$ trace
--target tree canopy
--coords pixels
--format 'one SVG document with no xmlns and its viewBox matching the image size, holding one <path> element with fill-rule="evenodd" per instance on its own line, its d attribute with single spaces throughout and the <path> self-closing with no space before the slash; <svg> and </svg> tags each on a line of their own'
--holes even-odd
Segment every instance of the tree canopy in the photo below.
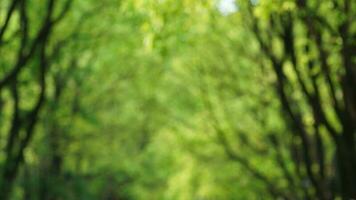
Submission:
<svg viewBox="0 0 356 200">
<path fill-rule="evenodd" d="M 102 0 L 0 0 L 0 200 L 7 200 L 134 200 L 278 199 L 356 199 L 356 2 L 351 0 Z"/>
</svg>

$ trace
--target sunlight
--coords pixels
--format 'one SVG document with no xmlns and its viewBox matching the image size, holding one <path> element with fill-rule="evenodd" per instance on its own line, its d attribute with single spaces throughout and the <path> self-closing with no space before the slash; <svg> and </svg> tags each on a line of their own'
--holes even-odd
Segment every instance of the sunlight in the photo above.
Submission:
<svg viewBox="0 0 356 200">
<path fill-rule="evenodd" d="M 236 12 L 237 8 L 234 0 L 220 0 L 218 4 L 218 8 L 220 12 L 226 15 Z"/>
</svg>

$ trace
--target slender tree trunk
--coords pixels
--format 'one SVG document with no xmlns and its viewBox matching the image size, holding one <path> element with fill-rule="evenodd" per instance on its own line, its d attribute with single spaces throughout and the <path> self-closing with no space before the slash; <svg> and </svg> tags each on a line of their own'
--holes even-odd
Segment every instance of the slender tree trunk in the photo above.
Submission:
<svg viewBox="0 0 356 200">
<path fill-rule="evenodd" d="M 342 194 L 343 199 L 356 199 L 356 170 L 355 165 L 354 167 L 356 161 L 355 158 L 355 154 L 352 152 L 355 150 L 353 145 L 349 143 L 354 143 L 341 138 L 340 138 L 337 144 L 337 157 L 338 165 L 339 179 L 341 191 L 341 196 Z"/>
</svg>

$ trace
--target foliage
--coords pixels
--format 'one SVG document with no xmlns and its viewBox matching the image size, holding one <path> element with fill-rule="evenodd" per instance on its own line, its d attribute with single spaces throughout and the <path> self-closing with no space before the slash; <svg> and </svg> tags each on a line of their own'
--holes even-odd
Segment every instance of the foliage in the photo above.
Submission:
<svg viewBox="0 0 356 200">
<path fill-rule="evenodd" d="M 101 0 L 63 0 L 3 0 L 0 4 L 0 199 L 52 200 L 69 199 L 166 199 L 170 200 L 207 199 L 356 199 L 356 126 L 356 61 L 354 53 L 356 49 L 356 4 L 351 0 L 253 0 L 239 0 L 228 12 L 220 9 L 218 0 Z"/>
</svg>

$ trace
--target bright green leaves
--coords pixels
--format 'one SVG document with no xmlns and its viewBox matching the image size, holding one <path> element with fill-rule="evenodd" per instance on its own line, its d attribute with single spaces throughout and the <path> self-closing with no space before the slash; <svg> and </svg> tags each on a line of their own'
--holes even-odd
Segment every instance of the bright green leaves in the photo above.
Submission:
<svg viewBox="0 0 356 200">
<path fill-rule="evenodd" d="M 296 2 L 293 0 L 259 0 L 254 10 L 254 15 L 258 18 L 265 19 L 263 20 L 267 20 L 269 19 L 271 14 L 276 13 L 282 14 L 282 13 L 286 12 L 290 12 L 296 9 Z"/>
</svg>

